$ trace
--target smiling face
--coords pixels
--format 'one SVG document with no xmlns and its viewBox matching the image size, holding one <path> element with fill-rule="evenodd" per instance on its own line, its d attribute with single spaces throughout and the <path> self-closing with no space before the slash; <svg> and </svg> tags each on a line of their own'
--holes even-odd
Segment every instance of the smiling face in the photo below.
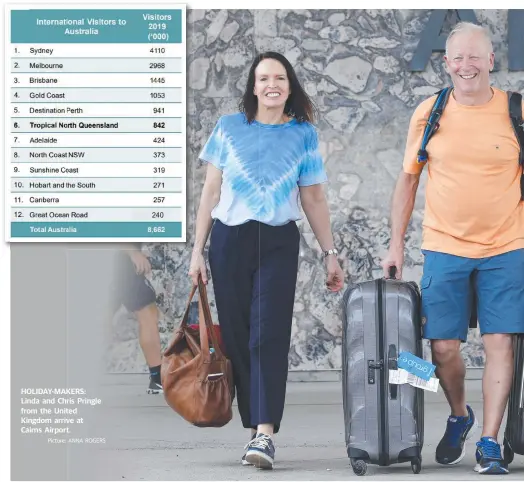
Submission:
<svg viewBox="0 0 524 482">
<path fill-rule="evenodd" d="M 285 67 L 277 60 L 269 58 L 261 61 L 256 68 L 255 73 L 254 95 L 258 97 L 258 107 L 263 106 L 270 109 L 281 108 L 283 109 L 290 94 L 290 85 Z"/>
<path fill-rule="evenodd" d="M 471 96 L 477 94 L 482 95 L 490 89 L 489 73 L 494 64 L 494 55 L 492 51 L 490 43 L 482 32 L 459 32 L 452 37 L 448 44 L 447 54 L 444 58 L 446 63 L 446 68 L 452 79 L 455 90 L 460 94 Z"/>
</svg>

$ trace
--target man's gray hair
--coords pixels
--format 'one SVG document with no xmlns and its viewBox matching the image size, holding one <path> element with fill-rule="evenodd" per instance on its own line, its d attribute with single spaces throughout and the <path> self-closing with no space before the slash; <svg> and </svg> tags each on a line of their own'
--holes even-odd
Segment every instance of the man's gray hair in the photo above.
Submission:
<svg viewBox="0 0 524 482">
<path fill-rule="evenodd" d="M 446 55 L 448 55 L 448 47 L 449 43 L 453 36 L 460 33 L 482 33 L 490 48 L 490 53 L 493 52 L 493 48 L 490 35 L 486 29 L 482 26 L 469 22 L 458 22 L 454 27 L 449 34 L 446 40 Z"/>
</svg>

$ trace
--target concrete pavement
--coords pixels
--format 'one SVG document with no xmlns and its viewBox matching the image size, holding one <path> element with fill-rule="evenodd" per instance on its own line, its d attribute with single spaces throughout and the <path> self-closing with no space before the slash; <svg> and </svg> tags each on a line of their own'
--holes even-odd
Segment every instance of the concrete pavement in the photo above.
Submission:
<svg viewBox="0 0 524 482">
<path fill-rule="evenodd" d="M 248 439 L 248 432 L 242 428 L 235 408 L 235 418 L 226 426 L 219 429 L 196 428 L 188 424 L 166 405 L 162 395 L 146 395 L 147 375 L 108 375 L 101 394 L 104 401 L 103 417 L 99 420 L 108 441 L 96 456 L 100 463 L 97 472 L 98 480 L 334 480 L 363 479 L 354 475 L 346 455 L 342 407 L 341 384 L 333 382 L 289 383 L 286 408 L 281 433 L 276 436 L 276 462 L 274 471 L 261 471 L 252 467 L 243 467 L 240 463 L 244 445 Z M 367 476 L 379 480 L 476 480 L 485 478 L 473 472 L 475 443 L 481 433 L 476 433 L 467 445 L 466 458 L 454 467 L 442 467 L 434 462 L 434 451 L 442 435 L 449 411 L 440 387 L 438 394 L 426 392 L 425 428 L 425 441 L 421 473 L 414 476 L 409 463 L 386 467 L 368 466 Z M 481 384 L 479 380 L 469 380 L 467 384 L 468 399 L 482 424 Z M 511 473 L 503 480 L 524 480 L 524 456 L 515 455 L 515 460 L 510 466 Z"/>
</svg>

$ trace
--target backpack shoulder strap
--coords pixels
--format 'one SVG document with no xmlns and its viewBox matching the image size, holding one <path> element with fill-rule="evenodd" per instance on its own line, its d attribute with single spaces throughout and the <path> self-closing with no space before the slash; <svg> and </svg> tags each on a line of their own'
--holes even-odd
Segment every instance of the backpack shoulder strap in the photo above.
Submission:
<svg viewBox="0 0 524 482">
<path fill-rule="evenodd" d="M 524 161 L 524 131 L 522 113 L 522 97 L 521 93 L 508 91 L 507 93 L 508 97 L 510 118 L 511 118 L 513 128 L 521 149 L 520 152 L 519 162 L 522 164 Z"/>
<path fill-rule="evenodd" d="M 521 184 L 522 200 L 524 200 L 524 123 L 522 113 L 522 95 L 517 92 L 508 91 L 509 112 L 512 125 L 520 147 L 519 162 L 523 169 L 523 173 L 521 179 Z"/>
<path fill-rule="evenodd" d="M 451 91 L 451 87 L 447 87 L 437 92 L 437 97 L 434 103 L 425 128 L 421 145 L 418 152 L 417 163 L 426 163 L 428 160 L 428 154 L 426 150 L 427 145 L 431 137 L 439 129 L 439 121 L 448 100 Z"/>
</svg>

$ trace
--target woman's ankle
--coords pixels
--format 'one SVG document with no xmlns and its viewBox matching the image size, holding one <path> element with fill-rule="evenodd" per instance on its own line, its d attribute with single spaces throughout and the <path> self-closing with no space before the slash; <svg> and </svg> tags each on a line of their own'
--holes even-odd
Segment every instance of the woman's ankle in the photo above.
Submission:
<svg viewBox="0 0 524 482">
<path fill-rule="evenodd" d="M 259 434 L 263 434 L 272 437 L 274 434 L 274 425 L 272 424 L 259 424 L 257 428 L 257 433 Z"/>
</svg>

